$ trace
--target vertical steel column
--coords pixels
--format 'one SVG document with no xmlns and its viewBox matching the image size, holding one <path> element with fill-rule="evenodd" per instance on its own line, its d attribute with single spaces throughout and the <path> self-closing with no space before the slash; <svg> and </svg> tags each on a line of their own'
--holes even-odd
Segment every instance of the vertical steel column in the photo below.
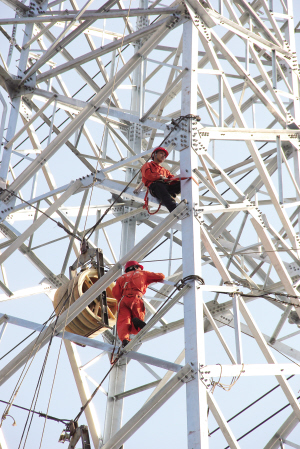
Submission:
<svg viewBox="0 0 300 449">
<path fill-rule="evenodd" d="M 197 372 L 199 366 L 205 363 L 204 350 L 203 314 L 202 295 L 196 281 L 192 281 L 190 289 L 184 298 L 185 347 L 186 363 L 190 363 Z M 188 201 L 190 213 L 182 222 L 182 241 L 183 277 L 190 275 L 201 275 L 201 247 L 199 223 L 193 213 L 193 206 L 199 203 L 199 195 L 197 186 L 193 181 L 183 183 L 181 196 Z M 205 449 L 209 447 L 208 440 L 207 411 L 207 399 L 206 388 L 197 375 L 193 380 L 186 384 L 188 449 Z M 183 67 L 189 69 L 182 81 L 182 97 L 181 115 L 197 114 L 197 71 L 198 49 L 198 32 L 191 20 L 183 24 Z M 180 160 L 181 176 L 192 176 L 192 169 L 197 166 L 197 156 L 191 147 L 193 119 L 184 119 L 183 123 L 187 134 L 188 148 L 181 151 Z"/>
<path fill-rule="evenodd" d="M 219 127 L 223 127 L 224 125 L 223 111 L 224 93 L 223 76 L 221 75 L 218 76 L 219 92 Z"/>
<path fill-rule="evenodd" d="M 21 94 L 16 92 L 14 97 L 12 98 L 10 115 L 8 125 L 6 136 L 6 141 L 9 141 L 15 134 L 21 101 Z M 5 188 L 8 174 L 10 160 L 13 147 L 12 145 L 9 149 L 4 147 L 1 164 L 0 171 L 0 187 Z M 18 76 L 23 77 L 27 66 L 27 62 L 30 49 L 30 47 L 21 50 L 20 59 L 18 70 Z M 33 31 L 34 26 L 33 22 L 25 25 L 25 29 L 23 43 L 23 47 L 31 39 Z M 34 0 L 31 4 L 33 12 L 33 16 L 38 14 L 37 7 L 40 7 Z"/>
<path fill-rule="evenodd" d="M 276 89 L 277 89 L 277 75 L 276 58 L 276 50 L 272 50 L 272 72 L 273 88 Z"/>
<path fill-rule="evenodd" d="M 277 154 L 277 160 L 278 180 L 278 185 L 279 203 L 282 204 L 283 204 L 283 185 L 282 166 L 282 162 L 281 145 L 281 141 L 280 136 L 276 136 Z"/>
<path fill-rule="evenodd" d="M 234 293 L 233 298 L 233 305 L 234 325 L 235 334 L 236 350 L 236 355 L 237 363 L 242 365 L 243 361 L 242 348 L 241 333 L 240 312 L 239 311 L 239 295 Z"/>
<path fill-rule="evenodd" d="M 124 399 L 115 399 L 114 396 L 125 391 L 127 367 L 127 358 L 122 358 L 115 366 L 110 375 L 104 432 L 103 442 L 100 442 L 99 448 L 110 439 L 122 427 L 122 422 Z M 143 112 L 143 93 L 142 89 L 143 79 L 142 73 L 145 66 L 144 62 L 133 71 L 133 85 L 136 86 L 132 91 L 131 104 L 131 109 L 135 114 L 137 111 L 140 118 Z M 120 259 L 135 245 L 136 225 L 136 218 L 130 217 L 122 222 L 122 229 L 120 255 Z M 135 123 L 130 125 L 128 138 L 129 144 L 136 153 L 141 153 L 142 149 L 142 125 Z M 144 27 L 149 21 L 148 16 L 142 16 L 137 18 L 137 29 Z M 136 171 L 133 169 L 129 168 L 126 171 L 125 180 L 130 182 Z M 145 41 L 140 40 L 135 43 L 135 52 L 138 52 Z M 148 8 L 148 0 L 140 0 L 139 8 Z M 132 210 L 130 206 L 124 206 L 124 213 Z"/>
<path fill-rule="evenodd" d="M 5 125 L 6 118 L 7 112 L 7 105 L 5 100 L 3 96 L 0 91 L 0 100 L 3 106 L 3 108 L 0 125 L 0 154 L 1 152 L 1 148 L 3 137 Z"/>
<path fill-rule="evenodd" d="M 114 367 L 110 375 L 109 380 L 108 396 L 106 410 L 104 430 L 103 440 L 100 440 L 99 448 L 109 440 L 121 427 L 122 423 L 123 409 L 123 405 L 124 399 L 118 399 L 116 400 L 114 396 L 121 393 L 125 391 L 125 387 L 127 367 L 127 359 L 122 358 Z"/>
<path fill-rule="evenodd" d="M 108 134 L 108 127 L 106 126 L 104 131 L 104 135 L 102 149 L 102 157 L 105 158 L 106 158 L 107 154 Z M 115 49 L 112 53 L 111 65 L 110 70 L 110 74 L 109 79 L 113 79 L 115 72 L 116 53 L 116 51 Z M 113 98 L 113 94 L 112 92 L 111 98 Z M 115 41 L 118 38 L 114 38 Z"/>
<path fill-rule="evenodd" d="M 286 63 L 288 81 L 294 95 L 294 99 L 292 101 L 293 104 L 291 109 L 291 113 L 295 119 L 296 125 L 300 126 L 300 118 L 299 95 L 299 85 L 297 72 L 298 64 L 297 60 L 295 39 L 293 11 L 293 0 L 287 0 L 285 3 L 287 7 L 287 27 L 285 27 L 285 37 L 289 45 L 293 60 L 293 69 Z M 300 147 L 298 144 L 298 148 L 294 150 L 293 158 L 294 160 L 294 168 L 295 178 L 299 186 L 300 184 Z M 298 213 L 298 231 L 300 231 L 300 213 Z M 296 191 L 296 196 L 297 200 L 300 200 L 298 193 Z M 291 117 L 288 113 L 287 123 Z"/>
</svg>

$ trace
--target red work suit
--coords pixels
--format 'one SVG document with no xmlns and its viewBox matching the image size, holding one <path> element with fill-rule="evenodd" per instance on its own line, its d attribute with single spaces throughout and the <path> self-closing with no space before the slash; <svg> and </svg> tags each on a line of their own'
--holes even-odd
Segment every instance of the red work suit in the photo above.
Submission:
<svg viewBox="0 0 300 449">
<path fill-rule="evenodd" d="M 175 177 L 170 172 L 170 171 L 158 164 L 153 161 L 144 164 L 141 169 L 142 177 L 142 181 L 146 187 L 150 186 L 152 182 L 159 180 L 161 175 L 170 179 Z"/>
<path fill-rule="evenodd" d="M 130 340 L 129 334 L 137 334 L 140 329 L 137 330 L 132 323 L 132 318 L 136 317 L 143 321 L 145 317 L 145 308 L 142 296 L 146 291 L 147 287 L 154 282 L 158 282 L 164 279 L 164 274 L 136 270 L 126 273 L 117 279 L 116 284 L 113 288 L 112 292 L 114 297 L 119 301 L 119 308 L 117 320 L 117 332 L 120 340 Z"/>
</svg>

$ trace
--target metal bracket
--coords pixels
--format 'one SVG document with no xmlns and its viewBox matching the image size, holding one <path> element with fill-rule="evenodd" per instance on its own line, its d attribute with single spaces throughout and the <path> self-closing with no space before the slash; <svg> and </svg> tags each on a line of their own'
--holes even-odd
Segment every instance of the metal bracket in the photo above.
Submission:
<svg viewBox="0 0 300 449">
<path fill-rule="evenodd" d="M 199 378 L 204 385 L 205 385 L 207 389 L 211 386 L 211 381 L 208 377 L 208 376 L 210 373 L 210 371 L 207 371 L 205 365 L 200 365 L 199 363 Z"/>
<path fill-rule="evenodd" d="M 192 370 L 181 379 L 181 382 L 186 383 L 188 383 L 195 379 L 196 379 L 197 372 L 198 371 L 194 369 L 190 369 Z M 190 363 L 191 366 L 193 366 L 193 363 Z"/>
<path fill-rule="evenodd" d="M 202 212 L 203 214 L 203 208 L 199 207 L 199 205 L 198 203 L 194 203 L 193 211 L 194 213 L 194 217 L 196 217 L 201 225 L 202 224 L 204 223 Z"/>
</svg>

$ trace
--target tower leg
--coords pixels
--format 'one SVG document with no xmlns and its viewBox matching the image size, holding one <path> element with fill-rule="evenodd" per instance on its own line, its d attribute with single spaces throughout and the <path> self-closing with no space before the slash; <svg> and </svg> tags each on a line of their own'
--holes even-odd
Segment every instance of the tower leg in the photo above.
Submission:
<svg viewBox="0 0 300 449">
<path fill-rule="evenodd" d="M 197 373 L 200 364 L 204 364 L 204 340 L 202 294 L 197 281 L 193 280 L 190 284 L 190 288 L 184 299 L 185 342 L 186 354 L 186 363 L 190 363 Z M 201 275 L 201 252 L 200 229 L 199 223 L 193 213 L 194 204 L 198 205 L 199 199 L 198 186 L 190 180 L 182 183 L 181 198 L 187 200 L 190 212 L 189 216 L 182 221 L 183 271 L 183 277 L 191 275 Z M 207 402 L 206 388 L 197 374 L 194 379 L 186 384 L 188 449 L 203 449 L 208 447 Z M 191 20 L 183 24 L 183 67 L 189 69 L 182 82 L 182 116 L 197 114 L 197 71 L 198 49 L 198 32 Z M 181 152 L 180 160 L 181 176 L 186 178 L 193 175 L 192 169 L 197 166 L 197 157 L 192 148 L 192 133 L 193 119 L 187 117 L 182 123 L 186 133 L 188 147 Z"/>
</svg>

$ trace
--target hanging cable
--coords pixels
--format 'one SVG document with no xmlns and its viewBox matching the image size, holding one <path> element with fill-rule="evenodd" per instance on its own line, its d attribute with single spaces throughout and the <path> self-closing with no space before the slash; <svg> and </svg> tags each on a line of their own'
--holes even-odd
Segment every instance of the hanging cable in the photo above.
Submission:
<svg viewBox="0 0 300 449">
<path fill-rule="evenodd" d="M 119 359 L 124 355 L 122 352 L 118 352 L 116 358 L 112 361 L 112 365 L 92 394 L 91 396 L 85 404 L 81 407 L 80 411 L 76 416 L 73 422 L 77 422 L 87 406 L 89 404 L 100 388 L 105 380 L 108 376 Z M 191 278 L 197 277 L 197 281 L 199 282 L 203 282 L 204 283 L 203 279 L 198 276 L 190 275 L 192 276 L 186 276 L 188 277 L 182 279 L 176 283 L 172 292 L 171 293 L 162 304 L 156 311 L 151 318 L 148 323 L 152 322 L 151 321 L 170 299 L 174 294 L 176 290 L 180 290 L 187 281 L 191 280 Z"/>
<path fill-rule="evenodd" d="M 22 371 L 11 395 L 9 405 L 5 409 L 2 415 L 0 426 L 1 427 L 3 422 L 8 414 L 18 393 L 21 386 L 38 351 L 38 344 L 40 336 L 45 328 L 46 324 L 44 324 L 41 331 L 36 340 L 30 353 L 29 354 Z M 57 315 L 56 321 L 52 331 L 51 338 L 51 342 L 56 328 L 56 323 L 66 303 L 70 297 L 69 294 L 64 303 L 61 309 Z M 56 308 L 59 306 L 65 295 L 63 295 L 57 306 L 52 314 L 55 313 Z M 26 367 L 31 357 L 32 359 L 28 367 Z M 4 357 L 14 349 L 14 348 L 6 354 L 2 358 Z M 49 321 L 51 317 L 45 322 L 46 323 Z M 29 336 L 24 339 L 25 341 Z M 34 332 L 30 334 L 31 336 Z M 35 351 L 36 347 L 37 350 Z M 33 353 L 33 358 L 32 355 Z"/>
<path fill-rule="evenodd" d="M 25 448 L 27 440 L 33 419 L 34 414 L 31 413 L 31 409 L 35 409 L 39 394 L 47 362 L 50 350 L 51 345 L 55 334 L 58 321 L 59 318 L 64 309 L 65 304 L 69 301 L 65 322 L 63 330 L 63 334 L 60 345 L 59 354 L 57 360 L 54 377 L 52 384 L 51 392 L 50 397 L 48 404 L 47 413 L 48 413 L 55 378 L 57 370 L 58 362 L 62 345 L 66 324 L 69 312 L 70 302 L 74 287 L 74 283 L 73 283 L 71 291 L 68 295 L 63 304 L 60 310 L 57 315 L 51 334 L 50 339 L 47 350 L 41 370 L 37 384 L 32 401 L 30 410 L 28 413 L 27 419 L 25 423 L 22 435 L 20 441 L 18 449 L 20 449 L 25 432 L 27 424 L 28 424 L 27 432 L 23 446 L 23 449 Z M 47 415 L 46 413 L 45 420 L 43 430 L 42 437 L 43 438 Z M 66 290 L 65 294 L 62 297 L 57 306 L 58 307 L 61 302 L 68 291 Z M 42 438 L 41 442 L 42 444 Z"/>
<path fill-rule="evenodd" d="M 237 441 L 239 441 L 260 427 L 268 421 L 274 417 L 287 408 L 291 406 L 291 404 L 289 403 L 287 404 L 264 420 L 257 425 L 255 426 L 247 432 L 237 439 Z M 230 449 L 230 447 L 228 445 L 227 447 L 223 449 Z M 300 398 L 300 396 L 299 396 L 295 399 L 299 400 Z"/>
<path fill-rule="evenodd" d="M 28 413 L 27 418 L 25 422 L 22 434 L 20 440 L 19 444 L 18 449 L 20 449 L 25 434 L 26 428 L 27 428 L 26 436 L 24 441 L 23 448 L 24 449 L 26 445 L 27 440 L 32 423 L 33 418 L 34 414 L 30 412 L 33 410 L 31 409 L 35 409 L 39 395 L 46 366 L 52 342 L 57 321 L 59 317 L 60 316 L 57 316 L 54 329 L 53 329 L 46 353 L 36 386 L 31 404 L 30 409 Z"/>
<path fill-rule="evenodd" d="M 147 262 L 144 259 L 157 249 L 164 243 L 168 240 L 169 240 L 169 237 L 166 237 L 165 239 L 150 251 L 144 256 L 143 261 L 143 262 Z M 173 237 L 178 231 L 177 229 L 173 234 Z"/>
<path fill-rule="evenodd" d="M 84 236 L 86 240 L 90 239 L 92 233 L 96 230 L 97 226 L 101 223 L 103 219 L 114 205 L 121 197 L 123 193 L 127 190 L 129 186 L 141 171 L 141 167 L 132 178 L 126 185 L 122 191 L 117 197 L 104 212 L 101 216 L 99 220 L 88 230 Z M 181 121 L 186 118 L 193 118 L 198 117 L 200 121 L 200 119 L 198 116 L 194 116 L 194 115 L 189 114 L 185 116 L 180 116 L 178 120 L 176 120 L 172 119 L 172 124 L 174 124 L 178 126 Z M 168 134 L 161 142 L 158 146 L 158 147 L 163 145 L 163 144 L 168 138 L 173 131 L 173 128 Z M 146 163 L 151 159 L 151 155 L 146 161 L 145 163 Z"/>
<path fill-rule="evenodd" d="M 277 385 L 265 393 L 247 406 L 242 409 L 241 411 L 237 413 L 233 416 L 227 420 L 228 423 L 234 419 L 239 416 L 261 400 L 281 386 L 279 384 Z M 213 435 L 213 434 L 219 430 L 220 430 L 220 427 L 218 427 L 209 433 L 209 436 Z M 295 376 L 296 375 L 292 375 L 288 377 L 287 380 L 289 380 Z"/>
<path fill-rule="evenodd" d="M 56 306 L 48 319 L 42 324 L 42 328 L 40 332 L 41 334 L 45 328 L 48 322 L 52 320 L 55 316 L 56 315 L 55 311 L 57 310 L 61 303 L 64 298 L 65 295 L 64 294 Z M 0 356 L 0 361 L 8 355 L 15 349 L 19 346 L 25 341 L 29 338 L 35 333 L 38 331 L 36 330 L 35 330 L 32 332 L 26 337 L 17 344 L 1 357 Z M 69 299 L 70 295 L 68 295 L 67 299 L 64 301 L 66 302 Z M 65 304 L 65 303 L 62 305 L 62 310 Z"/>
<path fill-rule="evenodd" d="M 33 205 L 34 204 L 28 202 L 19 196 L 14 192 L 6 188 L 4 189 L 0 188 L 0 192 L 4 192 L 5 191 L 14 196 L 18 199 L 22 201 L 24 203 L 32 207 L 39 212 L 44 215 L 52 221 L 58 226 L 64 230 L 67 234 L 77 239 L 81 242 L 82 240 L 83 239 L 79 236 L 70 231 L 61 223 L 54 219 L 45 212 L 41 210 L 37 207 Z"/>
<path fill-rule="evenodd" d="M 31 410 L 25 407 L 14 404 L 12 404 L 12 407 L 18 408 L 18 409 L 30 412 L 37 415 L 40 417 L 45 417 L 50 420 L 63 423 L 64 424 L 66 424 L 71 421 L 68 419 L 62 419 L 48 415 L 46 417 L 46 414 L 35 410 Z M 0 402 L 5 404 L 9 405 L 9 402 L 2 400 L 0 400 Z"/>
</svg>

